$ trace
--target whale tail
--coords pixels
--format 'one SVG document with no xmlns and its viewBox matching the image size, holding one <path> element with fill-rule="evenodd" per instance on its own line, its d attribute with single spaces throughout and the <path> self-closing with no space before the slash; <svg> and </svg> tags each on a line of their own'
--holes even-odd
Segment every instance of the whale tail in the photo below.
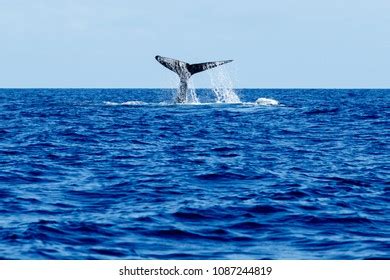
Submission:
<svg viewBox="0 0 390 280">
<path fill-rule="evenodd" d="M 232 62 L 234 60 L 229 60 L 210 62 L 199 63 L 195 64 L 191 64 L 178 60 L 170 58 L 168 58 L 160 56 L 155 56 L 156 60 L 159 62 L 164 66 L 179 75 L 180 79 L 185 78 L 183 79 L 187 79 L 189 78 L 193 75 L 200 72 L 228 63 Z"/>
<path fill-rule="evenodd" d="M 179 94 L 176 98 L 176 102 L 180 103 L 184 103 L 186 101 L 187 89 L 188 87 L 187 82 L 190 77 L 195 74 L 224 64 L 232 62 L 234 60 L 229 60 L 210 62 L 199 63 L 195 64 L 191 64 L 178 60 L 164 57 L 160 56 L 156 56 L 155 59 L 164 66 L 170 70 L 174 72 L 179 76 L 180 80 Z"/>
</svg>

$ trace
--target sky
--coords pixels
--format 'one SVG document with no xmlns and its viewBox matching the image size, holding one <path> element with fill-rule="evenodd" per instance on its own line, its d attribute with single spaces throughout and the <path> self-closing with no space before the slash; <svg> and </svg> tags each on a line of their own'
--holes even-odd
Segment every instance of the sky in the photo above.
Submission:
<svg viewBox="0 0 390 280">
<path fill-rule="evenodd" d="M 0 0 L 0 88 L 66 87 L 77 88 L 146 88 L 171 87 L 175 85 L 175 74 L 164 68 L 155 61 L 155 54 L 179 59 L 192 63 L 217 60 L 234 59 L 226 68 L 236 88 L 390 88 L 390 1 L 384 0 L 209 0 L 145 0 L 139 1 L 109 0 Z M 196 87 L 210 87 L 210 77 L 201 72 L 194 77 Z"/>
</svg>

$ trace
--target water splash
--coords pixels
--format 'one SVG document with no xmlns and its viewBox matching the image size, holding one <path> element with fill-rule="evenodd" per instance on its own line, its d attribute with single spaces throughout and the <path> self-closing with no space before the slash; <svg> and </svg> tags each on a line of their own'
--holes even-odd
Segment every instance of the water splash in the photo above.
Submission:
<svg viewBox="0 0 390 280">
<path fill-rule="evenodd" d="M 187 85 L 188 85 L 186 99 L 184 103 L 185 104 L 200 104 L 196 91 L 194 83 L 192 79 L 189 79 Z M 170 84 L 175 85 L 176 88 L 176 95 L 174 96 L 173 97 L 172 103 L 175 103 L 176 97 L 180 92 L 180 87 L 177 87 L 176 86 L 178 83 L 176 78 L 174 81 L 172 79 Z"/>
<path fill-rule="evenodd" d="M 216 103 L 241 103 L 240 99 L 233 89 L 233 85 L 232 80 L 229 75 L 224 66 L 212 70 L 214 71 L 208 71 L 212 85 L 212 89 L 216 97 Z"/>
<path fill-rule="evenodd" d="M 193 81 L 192 79 L 188 81 L 188 86 L 186 100 L 185 104 L 198 104 L 200 103 L 196 93 L 195 86 Z M 179 94 L 179 93 L 180 92 L 176 93 Z M 178 90 L 179 92 L 179 89 Z"/>
<path fill-rule="evenodd" d="M 254 102 L 258 105 L 269 106 L 278 106 L 280 104 L 278 100 L 273 99 L 269 98 L 259 98 Z"/>
</svg>

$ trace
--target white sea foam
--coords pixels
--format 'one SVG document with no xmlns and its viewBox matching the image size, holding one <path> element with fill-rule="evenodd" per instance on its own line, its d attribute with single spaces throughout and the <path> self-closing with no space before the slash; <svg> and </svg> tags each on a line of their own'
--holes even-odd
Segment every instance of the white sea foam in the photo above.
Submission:
<svg viewBox="0 0 390 280">
<path fill-rule="evenodd" d="M 122 103 L 122 105 L 146 105 L 147 103 L 140 101 L 129 101 Z"/>
<path fill-rule="evenodd" d="M 146 105 L 147 103 L 140 101 L 133 101 L 119 102 L 115 102 L 105 101 L 104 104 L 110 106 L 125 106 L 142 105 Z"/>
<path fill-rule="evenodd" d="M 275 100 L 276 99 L 266 98 L 259 98 L 254 102 L 258 105 L 267 106 L 276 106 L 280 105 L 279 101 Z"/>
</svg>

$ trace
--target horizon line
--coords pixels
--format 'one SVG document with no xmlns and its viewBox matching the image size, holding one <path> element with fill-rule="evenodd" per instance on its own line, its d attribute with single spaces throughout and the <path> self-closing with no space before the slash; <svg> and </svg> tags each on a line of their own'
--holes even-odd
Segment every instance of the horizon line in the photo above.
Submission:
<svg viewBox="0 0 390 280">
<path fill-rule="evenodd" d="M 165 89 L 176 90 L 176 87 L 0 87 L 0 90 L 9 89 Z M 332 90 L 336 89 L 351 90 L 375 89 L 382 90 L 389 90 L 390 88 L 382 87 L 241 87 L 237 88 L 232 88 L 236 90 L 251 89 L 297 89 L 301 90 L 320 89 L 327 89 Z M 212 89 L 214 88 L 208 87 L 198 87 L 197 89 Z"/>
</svg>

